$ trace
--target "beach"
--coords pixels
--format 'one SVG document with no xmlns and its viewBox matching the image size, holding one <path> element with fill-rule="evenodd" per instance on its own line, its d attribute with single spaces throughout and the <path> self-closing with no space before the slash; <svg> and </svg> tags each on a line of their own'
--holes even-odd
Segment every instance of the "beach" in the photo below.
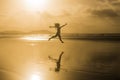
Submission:
<svg viewBox="0 0 120 80">
<path fill-rule="evenodd" d="M 1 78 L 3 78 L 0 80 L 22 80 L 32 80 L 31 76 L 35 76 L 35 75 L 42 79 L 38 79 L 40 80 L 54 80 L 52 79 L 59 80 L 107 80 L 117 80 L 119 79 L 120 71 L 119 67 L 120 67 L 119 62 L 120 64 L 120 45 L 119 41 L 105 41 L 99 40 L 101 41 L 89 40 L 74 40 L 64 39 L 64 42 L 66 43 L 60 43 L 60 41 L 56 39 L 50 41 L 44 40 L 30 40 L 11 38 L 1 38 L 0 41 L 1 46 L 0 47 L 0 70 L 0 74 L 2 74 Z M 51 56 L 57 59 L 59 55 L 63 50 L 64 53 L 61 60 L 61 68 L 59 72 L 55 72 L 54 69 L 56 66 L 55 62 L 53 62 L 50 60 L 49 60 L 48 56 Z M 17 77 L 12 77 L 12 76 L 16 76 Z"/>
</svg>

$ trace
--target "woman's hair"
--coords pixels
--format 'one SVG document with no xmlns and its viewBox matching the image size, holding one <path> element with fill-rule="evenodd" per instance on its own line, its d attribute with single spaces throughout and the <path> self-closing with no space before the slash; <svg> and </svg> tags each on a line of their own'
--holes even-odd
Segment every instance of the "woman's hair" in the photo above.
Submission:
<svg viewBox="0 0 120 80">
<path fill-rule="evenodd" d="M 60 24 L 59 23 L 55 23 L 55 26 L 60 26 Z"/>
<path fill-rule="evenodd" d="M 55 68 L 55 72 L 59 72 L 61 70 L 59 68 Z"/>
</svg>

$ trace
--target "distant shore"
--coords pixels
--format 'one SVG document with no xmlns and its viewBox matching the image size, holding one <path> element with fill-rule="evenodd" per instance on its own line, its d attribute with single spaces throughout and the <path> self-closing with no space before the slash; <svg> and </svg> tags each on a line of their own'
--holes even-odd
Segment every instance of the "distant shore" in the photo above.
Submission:
<svg viewBox="0 0 120 80">
<path fill-rule="evenodd" d="M 79 39 L 86 40 L 115 40 L 120 41 L 120 33 L 116 33 L 112 34 L 113 33 L 101 34 L 79 34 L 73 33 L 75 34 L 71 33 L 65 33 L 67 34 L 62 34 L 62 38 L 65 39 L 72 39 L 81 40 Z M 20 34 L 12 33 L 3 33 L 5 34 L 0 34 L 0 38 L 18 38 L 28 36 L 34 37 L 32 36 L 36 37 L 35 36 L 37 37 L 44 36 L 48 37 L 52 35 L 50 34 L 31 34 L 33 33 L 28 34 L 24 33 L 26 34 L 22 33 L 23 34 L 18 33 Z"/>
<path fill-rule="evenodd" d="M 63 38 L 76 39 L 90 40 L 116 40 L 120 41 L 120 33 L 104 33 L 100 34 L 74 34 L 68 35 L 64 35 Z"/>
</svg>

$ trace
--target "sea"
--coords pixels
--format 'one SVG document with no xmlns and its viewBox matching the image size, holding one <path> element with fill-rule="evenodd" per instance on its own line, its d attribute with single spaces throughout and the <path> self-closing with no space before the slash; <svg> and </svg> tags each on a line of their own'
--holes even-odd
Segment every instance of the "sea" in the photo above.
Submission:
<svg viewBox="0 0 120 80">
<path fill-rule="evenodd" d="M 91 40 L 71 39 L 63 39 L 64 43 L 62 43 L 57 39 L 51 39 L 49 42 L 47 39 L 43 39 L 42 36 L 40 38 L 32 37 L 26 37 L 24 36 L 19 38 L 13 37 L 1 37 L 0 40 L 0 80 L 120 80 L 120 41 L 99 40 Z M 61 53 L 63 53 L 61 59 L 59 71 L 55 71 L 56 65 L 56 60 L 58 60 Z M 50 58 L 48 57 L 52 57 L 52 61 Z"/>
</svg>

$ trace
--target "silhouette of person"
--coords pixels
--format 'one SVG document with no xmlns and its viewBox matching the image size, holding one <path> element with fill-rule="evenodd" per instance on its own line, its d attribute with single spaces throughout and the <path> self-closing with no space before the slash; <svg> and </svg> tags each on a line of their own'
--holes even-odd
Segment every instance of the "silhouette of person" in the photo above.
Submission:
<svg viewBox="0 0 120 80">
<path fill-rule="evenodd" d="M 59 72 L 61 67 L 61 58 L 64 52 L 61 52 L 60 56 L 59 54 L 59 59 L 58 60 L 53 58 L 49 56 L 49 59 L 56 61 L 56 65 L 55 72 Z"/>
<path fill-rule="evenodd" d="M 56 28 L 57 31 L 55 35 L 49 38 L 48 40 L 52 40 L 50 39 L 57 37 L 58 35 L 58 37 L 62 44 L 63 43 L 64 43 L 61 38 L 61 28 L 67 25 L 67 23 L 61 26 L 60 25 L 59 23 L 55 23 L 55 26 L 50 26 L 50 28 Z"/>
</svg>

